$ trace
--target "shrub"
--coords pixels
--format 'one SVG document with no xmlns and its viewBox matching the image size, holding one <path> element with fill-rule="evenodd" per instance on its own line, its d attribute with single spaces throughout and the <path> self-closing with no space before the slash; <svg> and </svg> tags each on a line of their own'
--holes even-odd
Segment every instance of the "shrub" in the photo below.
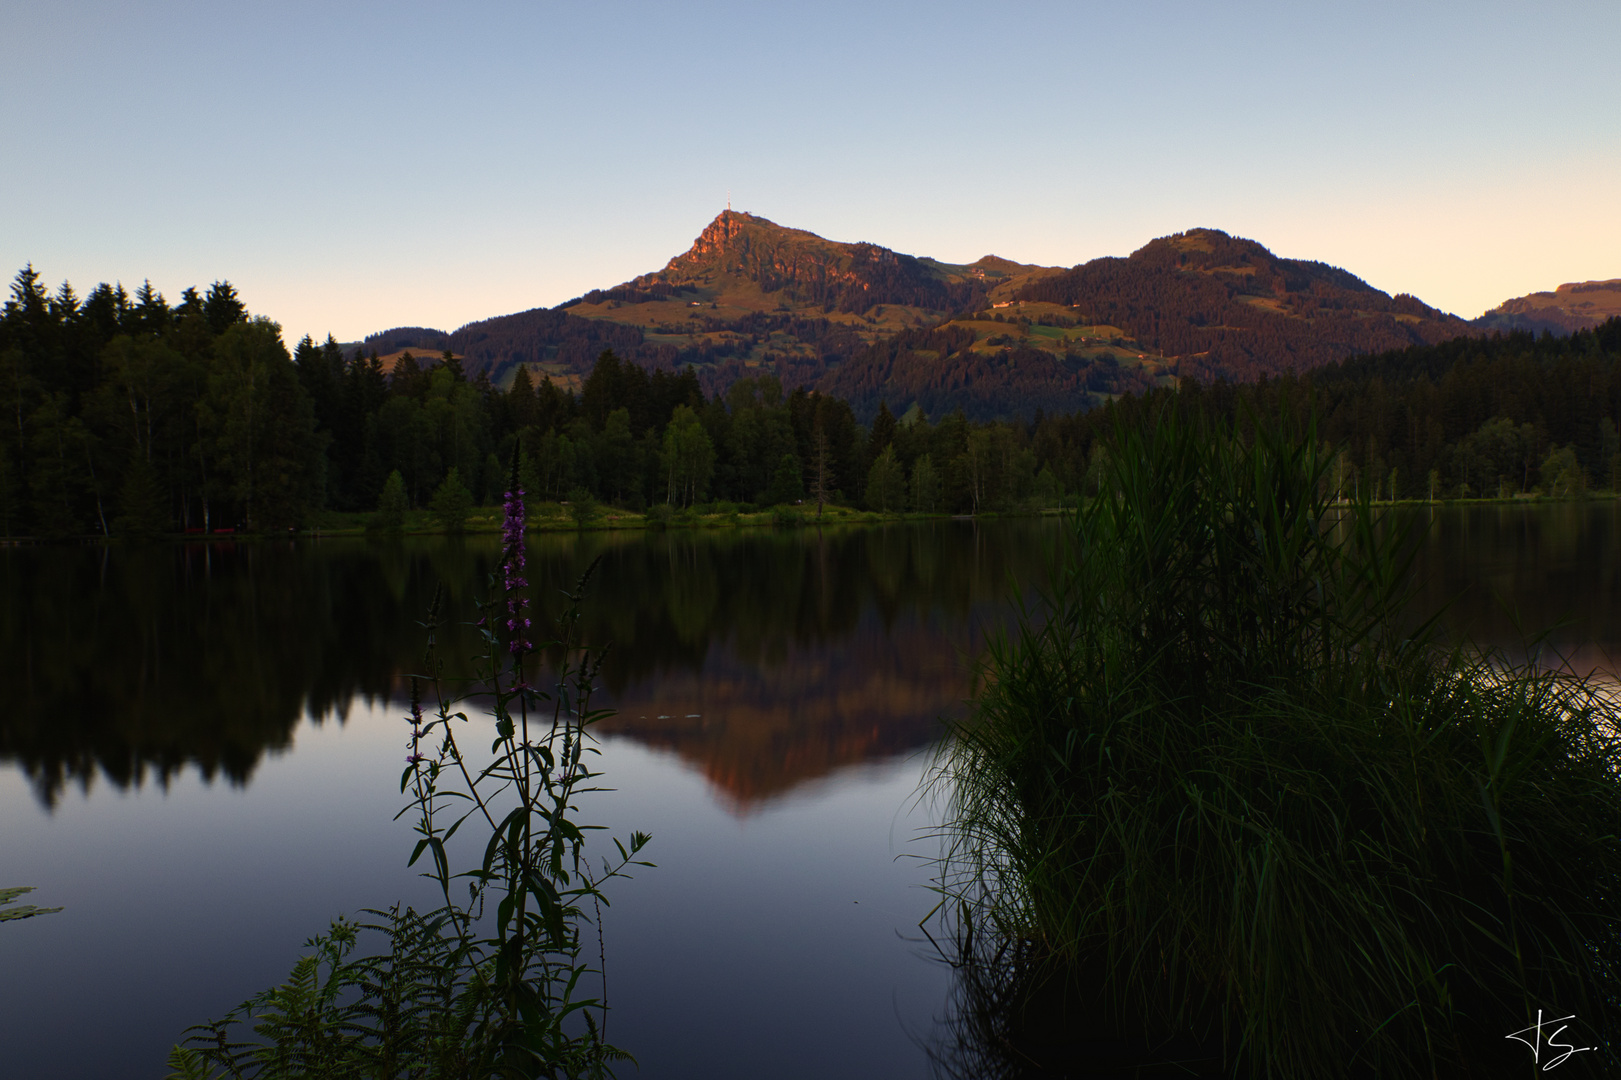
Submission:
<svg viewBox="0 0 1621 1080">
<path fill-rule="evenodd" d="M 1577 1017 L 1588 1064 L 1615 1069 L 1621 1044 L 1621 937 L 1621 749 L 1615 708 L 1584 681 L 1441 645 L 1406 609 L 1409 537 L 1375 518 L 1367 500 L 1336 509 L 1312 429 L 1300 445 L 1260 423 L 1250 443 L 1232 430 L 1166 411 L 1137 428 L 1117 428 L 1103 461 L 1102 493 L 1074 515 L 1041 604 L 989 650 L 976 707 L 943 751 L 936 780 L 950 800 L 941 886 L 968 927 L 982 927 L 980 955 L 1016 955 L 1095 978 L 1102 1008 L 1154 1034 L 1214 1039 L 1230 1063 L 1283 1077 L 1495 1075 L 1511 1050 L 1504 1037 L 1546 1015 Z"/>
</svg>

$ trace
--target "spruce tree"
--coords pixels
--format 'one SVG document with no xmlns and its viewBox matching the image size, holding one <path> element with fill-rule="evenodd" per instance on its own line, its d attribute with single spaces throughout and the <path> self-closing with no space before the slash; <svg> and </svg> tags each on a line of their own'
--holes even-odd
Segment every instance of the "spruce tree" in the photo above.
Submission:
<svg viewBox="0 0 1621 1080">
<path fill-rule="evenodd" d="M 211 331 L 216 335 L 221 334 L 233 324 L 248 321 L 248 312 L 233 286 L 227 280 L 213 282 L 203 302 L 203 316 Z"/>
</svg>

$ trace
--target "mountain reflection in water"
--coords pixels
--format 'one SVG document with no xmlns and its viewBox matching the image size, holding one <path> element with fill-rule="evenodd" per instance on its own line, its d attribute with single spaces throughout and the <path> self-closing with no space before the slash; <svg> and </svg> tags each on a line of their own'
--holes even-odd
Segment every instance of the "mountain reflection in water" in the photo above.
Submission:
<svg viewBox="0 0 1621 1080">
<path fill-rule="evenodd" d="M 529 564 L 537 625 L 556 613 L 579 575 L 601 555 L 585 611 L 587 641 L 614 643 L 603 671 L 604 703 L 620 710 L 601 730 L 671 751 L 704 773 L 730 808 L 739 813 L 843 766 L 902 753 L 931 742 L 941 716 L 957 714 L 970 690 L 967 663 L 986 627 L 1008 618 L 1010 582 L 1037 584 L 1058 523 L 1030 520 L 834 529 L 689 531 L 533 536 Z M 382 545 L 347 539 L 95 548 L 9 548 L 0 553 L 0 665 L 14 701 L 0 717 L 0 760 L 19 762 L 44 805 L 53 806 L 69 786 L 165 784 L 184 768 L 246 784 L 264 755 L 287 750 L 299 719 L 342 722 L 352 701 L 400 701 L 404 675 L 417 668 L 424 640 L 422 621 L 436 587 L 445 591 L 441 654 L 452 666 L 478 648 L 471 621 L 500 551 L 495 536 L 414 538 Z M 1621 509 L 1608 501 L 1557 505 L 1500 505 L 1399 511 L 1426 531 L 1418 555 L 1418 610 L 1448 606 L 1447 624 L 1476 641 L 1520 655 L 1521 632 L 1552 628 L 1542 660 L 1614 677 L 1621 641 Z"/>
<path fill-rule="evenodd" d="M 968 694 L 968 664 L 981 625 L 1006 613 L 1009 582 L 1036 582 L 1055 526 L 1050 522 L 1011 522 L 988 527 L 957 523 L 855 529 L 542 535 L 531 538 L 529 568 L 537 624 L 542 626 L 592 560 L 602 557 L 585 606 L 586 640 L 613 643 L 602 673 L 605 703 L 621 711 L 602 731 L 672 750 L 704 773 L 738 812 L 837 768 L 925 746 Z M 353 540 L 96 548 L 13 548 L 0 553 L 0 658 L 17 700 L 0 721 L 0 760 L 18 761 L 44 805 L 53 806 L 69 786 L 166 784 L 185 767 L 244 785 L 265 754 L 287 750 L 299 719 L 342 722 L 352 701 L 401 700 L 405 674 L 418 669 L 425 635 L 421 625 L 436 587 L 445 593 L 439 652 L 451 668 L 478 648 L 475 607 L 500 551 L 495 537 L 430 538 L 382 544 Z"/>
</svg>

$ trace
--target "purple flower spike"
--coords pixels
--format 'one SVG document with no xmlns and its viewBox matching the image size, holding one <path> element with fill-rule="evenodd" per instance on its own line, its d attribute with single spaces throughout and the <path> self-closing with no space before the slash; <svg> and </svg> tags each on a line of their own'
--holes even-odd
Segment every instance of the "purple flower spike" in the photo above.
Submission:
<svg viewBox="0 0 1621 1080">
<path fill-rule="evenodd" d="M 531 621 L 523 615 L 528 602 L 525 591 L 529 583 L 524 575 L 525 561 L 524 539 L 525 521 L 524 491 L 519 487 L 505 493 L 502 535 L 506 558 L 503 568 L 503 582 L 507 597 L 507 629 L 509 634 L 508 651 L 515 655 L 520 655 L 534 648 L 526 635 Z"/>
<path fill-rule="evenodd" d="M 411 719 L 412 723 L 411 744 L 412 753 L 407 759 L 407 764 L 414 764 L 422 760 L 422 755 L 418 752 L 421 740 L 425 734 L 422 725 L 423 721 L 420 697 L 420 687 L 417 679 L 414 675 L 411 680 Z"/>
</svg>

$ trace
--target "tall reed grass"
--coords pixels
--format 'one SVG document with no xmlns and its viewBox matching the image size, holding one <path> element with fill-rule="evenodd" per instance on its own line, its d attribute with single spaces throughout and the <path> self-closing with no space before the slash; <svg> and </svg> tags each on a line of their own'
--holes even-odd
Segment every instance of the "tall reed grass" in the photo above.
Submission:
<svg viewBox="0 0 1621 1080">
<path fill-rule="evenodd" d="M 1333 503 L 1312 425 L 1256 424 L 1248 435 L 1176 406 L 1113 434 L 1101 495 L 1073 515 L 1045 593 L 988 655 L 975 708 L 944 747 L 935 779 L 949 806 L 942 885 L 960 917 L 996 949 L 1086 978 L 1112 1021 L 1152 1035 L 1213 1040 L 1229 1069 L 1276 1077 L 1527 1075 L 1536 1068 L 1527 1046 L 1504 1038 L 1538 1019 L 1569 1015 L 1574 1044 L 1594 1047 L 1564 1060 L 1565 1075 L 1621 1066 L 1621 752 L 1615 707 L 1586 681 L 1441 643 L 1407 608 L 1411 538 L 1362 503 Z"/>
</svg>

